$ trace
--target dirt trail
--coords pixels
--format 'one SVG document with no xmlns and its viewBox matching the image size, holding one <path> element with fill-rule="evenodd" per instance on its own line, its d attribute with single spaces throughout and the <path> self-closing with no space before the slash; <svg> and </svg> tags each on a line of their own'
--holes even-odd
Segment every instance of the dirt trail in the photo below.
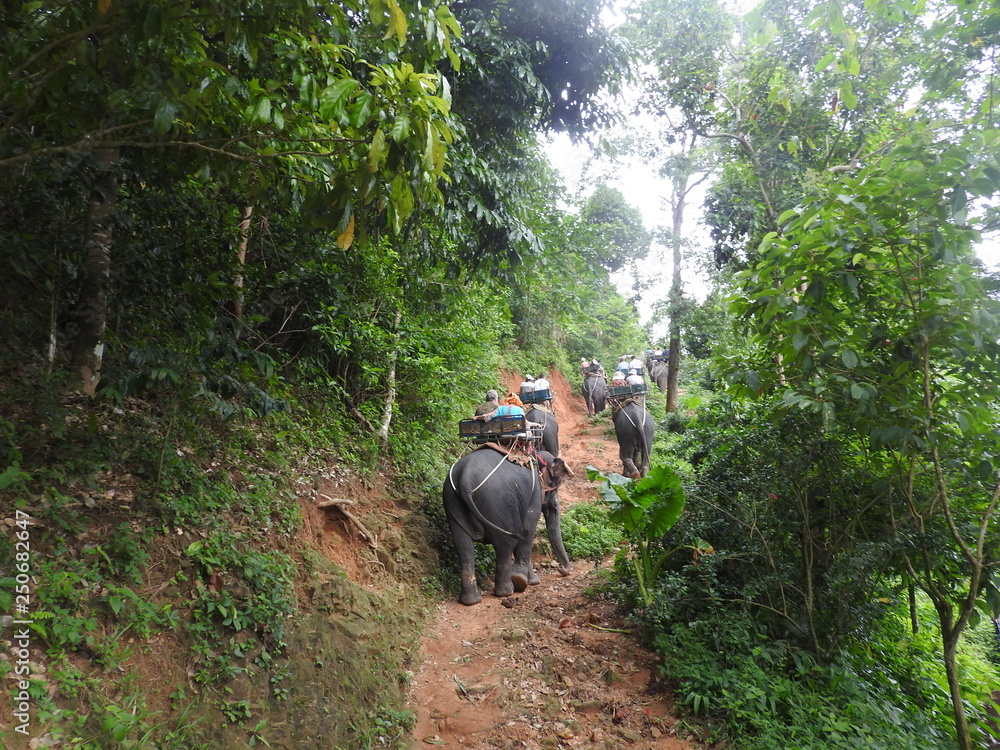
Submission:
<svg viewBox="0 0 1000 750">
<path fill-rule="evenodd" d="M 655 676 L 655 658 L 640 646 L 610 602 L 590 600 L 581 593 L 595 581 L 592 562 L 574 561 L 570 577 L 561 577 L 548 558 L 536 555 L 534 563 L 543 582 L 503 601 L 486 592 L 481 604 L 466 607 L 453 600 L 440 605 L 424 639 L 421 667 L 414 680 L 409 703 L 418 716 L 410 747 L 414 750 L 436 746 L 482 750 L 562 748 L 660 750 L 698 750 L 672 716 L 672 697 Z M 597 485 L 587 481 L 585 467 L 590 464 L 604 471 L 621 471 L 616 441 L 605 433 L 610 423 L 608 411 L 595 423 L 587 417 L 584 403 L 562 376 L 555 372 L 551 380 L 557 395 L 556 406 L 562 456 L 576 474 L 560 491 L 561 508 L 597 497 Z M 516 388 L 521 379 L 512 377 L 509 386 Z"/>
</svg>

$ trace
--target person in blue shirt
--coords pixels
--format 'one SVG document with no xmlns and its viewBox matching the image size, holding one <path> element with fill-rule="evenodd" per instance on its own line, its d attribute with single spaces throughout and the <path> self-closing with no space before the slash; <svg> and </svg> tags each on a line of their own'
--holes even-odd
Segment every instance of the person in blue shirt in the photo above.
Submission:
<svg viewBox="0 0 1000 750">
<path fill-rule="evenodd" d="M 524 417 L 525 413 L 523 408 L 516 405 L 499 403 L 499 393 L 495 390 L 489 390 L 486 395 L 486 401 L 477 408 L 474 419 L 484 421 L 488 421 L 495 418 L 508 416 L 519 417 Z"/>
</svg>

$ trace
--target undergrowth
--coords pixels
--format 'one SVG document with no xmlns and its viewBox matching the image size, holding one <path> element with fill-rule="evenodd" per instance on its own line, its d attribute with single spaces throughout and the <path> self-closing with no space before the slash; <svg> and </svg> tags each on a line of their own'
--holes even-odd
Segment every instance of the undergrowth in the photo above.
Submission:
<svg viewBox="0 0 1000 750">
<path fill-rule="evenodd" d="M 906 585 L 885 566 L 894 550 L 873 533 L 881 519 L 867 517 L 876 488 L 877 461 L 853 462 L 840 434 L 793 417 L 777 418 L 765 407 L 734 408 L 723 403 L 713 410 L 703 406 L 685 418 L 684 429 L 663 440 L 658 436 L 654 462 L 677 466 L 686 483 L 687 505 L 677 525 L 656 544 L 663 549 L 711 544 L 712 554 L 677 556 L 643 593 L 623 558 L 604 589 L 630 608 L 646 640 L 661 658 L 661 676 L 673 685 L 679 704 L 713 728 L 711 740 L 741 750 L 856 748 L 954 748 L 954 734 L 935 612 L 918 590 L 911 614 Z M 981 723 L 991 687 L 998 683 L 995 634 L 986 618 L 962 640 L 959 661 L 971 713 Z M 809 533 L 825 556 L 814 561 L 811 599 L 804 597 L 800 570 L 803 535 Z"/>
<path fill-rule="evenodd" d="M 286 635 L 299 610 L 297 589 L 313 570 L 294 540 L 302 524 L 296 480 L 332 463 L 347 463 L 360 476 L 374 471 L 379 461 L 377 442 L 352 439 L 343 417 L 307 388 L 289 400 L 293 411 L 276 411 L 267 420 L 229 419 L 166 393 L 93 402 L 64 392 L 60 378 L 5 381 L 0 416 L 0 505 L 30 515 L 32 595 L 32 663 L 46 664 L 44 674 L 33 668 L 27 680 L 37 723 L 63 747 L 84 750 L 154 747 L 166 750 L 221 746 L 211 727 L 220 719 L 231 726 L 227 740 L 265 747 L 270 731 L 262 704 L 230 693 L 262 680 L 277 711 L 292 709 Z M 397 739 L 410 720 L 389 704 L 342 728 L 376 747 Z M 11 612 L 16 580 L 9 574 L 14 553 L 10 540 L 0 537 L 0 606 Z M 138 667 L 158 662 L 155 643 L 181 644 L 188 655 L 160 654 L 160 680 L 151 692 Z M 13 663 L 0 658 L 0 673 L 13 671 Z M 173 660 L 193 664 L 188 675 Z"/>
</svg>

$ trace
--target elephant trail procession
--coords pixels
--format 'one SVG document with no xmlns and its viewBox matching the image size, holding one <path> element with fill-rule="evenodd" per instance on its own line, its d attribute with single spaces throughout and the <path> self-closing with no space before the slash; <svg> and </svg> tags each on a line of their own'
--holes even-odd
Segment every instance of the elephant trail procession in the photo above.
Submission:
<svg viewBox="0 0 1000 750">
<path fill-rule="evenodd" d="M 541 554 L 535 546 L 527 563 L 509 540 L 499 544 L 507 555 L 505 580 L 474 581 L 463 581 L 462 599 L 440 603 L 423 639 L 421 665 L 411 684 L 410 707 L 418 715 L 411 742 L 412 749 L 439 746 L 485 750 L 559 747 L 597 749 L 625 747 L 636 750 L 697 750 L 702 747 L 675 715 L 672 693 L 657 677 L 655 657 L 640 645 L 630 626 L 605 598 L 588 598 L 583 592 L 595 583 L 597 569 L 591 561 L 566 561 L 560 545 L 552 544 L 553 554 Z M 586 478 L 588 464 L 605 473 L 623 471 L 623 461 L 608 409 L 591 419 L 577 382 L 575 389 L 560 373 L 551 378 L 559 440 L 557 454 L 570 473 L 558 479 L 558 505 L 564 510 L 577 503 L 597 500 L 600 487 Z M 459 460 L 444 482 L 443 495 L 446 507 L 464 482 L 474 487 L 503 462 L 518 470 L 497 451 L 480 447 Z M 501 384 L 515 393 L 522 378 L 508 372 Z M 501 521 L 496 514 L 487 519 L 456 518 L 468 526 Z M 477 476 L 464 478 L 464 469 Z M 650 398 L 661 398 L 654 388 Z M 494 537 L 508 537 L 495 530 Z"/>
</svg>

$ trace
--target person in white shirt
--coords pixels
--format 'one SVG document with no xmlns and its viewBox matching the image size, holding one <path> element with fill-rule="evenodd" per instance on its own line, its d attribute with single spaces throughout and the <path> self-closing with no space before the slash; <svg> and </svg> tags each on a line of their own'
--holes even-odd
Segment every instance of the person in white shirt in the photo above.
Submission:
<svg viewBox="0 0 1000 750">
<path fill-rule="evenodd" d="M 519 389 L 521 394 L 532 394 L 536 387 L 535 378 L 530 374 L 525 376 L 524 381 L 520 385 Z"/>
<path fill-rule="evenodd" d="M 643 372 L 644 363 L 638 357 L 633 357 L 629 363 L 629 370 L 635 370 L 637 374 L 642 374 Z"/>
<path fill-rule="evenodd" d="M 545 391 L 550 389 L 550 384 L 544 373 L 542 373 L 534 380 L 534 389 L 536 392 L 541 391 Z M 551 406 L 551 397 L 544 402 L 547 406 Z"/>
<path fill-rule="evenodd" d="M 636 369 L 630 369 L 625 382 L 629 385 L 640 385 L 644 383 L 643 377 L 637 373 Z"/>
</svg>

